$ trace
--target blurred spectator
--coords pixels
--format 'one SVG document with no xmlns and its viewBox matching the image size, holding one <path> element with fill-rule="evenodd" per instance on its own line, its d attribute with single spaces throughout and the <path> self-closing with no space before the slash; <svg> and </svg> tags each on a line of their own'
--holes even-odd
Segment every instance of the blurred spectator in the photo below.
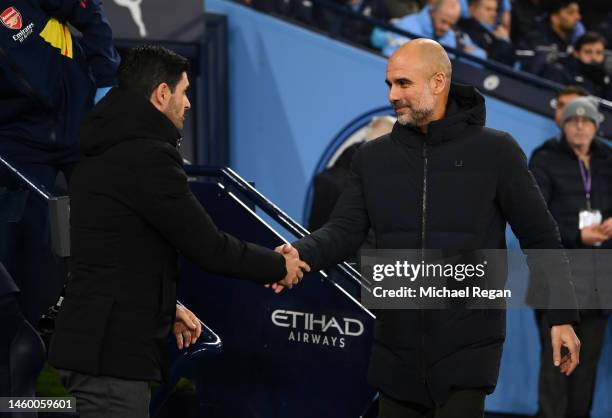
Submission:
<svg viewBox="0 0 612 418">
<path fill-rule="evenodd" d="M 588 91 L 583 88 L 579 86 L 569 85 L 564 88 L 558 92 L 554 103 L 555 111 L 555 121 L 558 127 L 561 128 L 561 118 L 566 105 L 575 99 L 579 97 L 585 97 L 589 95 Z M 550 140 L 559 138 L 555 137 Z"/>
<path fill-rule="evenodd" d="M 546 21 L 548 16 L 545 6 L 545 0 L 513 0 L 512 5 L 511 32 L 511 37 L 514 44 L 517 45 L 522 43 L 526 35 L 530 33 L 534 28 L 539 27 Z"/>
<path fill-rule="evenodd" d="M 515 50 L 510 40 L 509 32 L 504 25 L 498 24 L 497 18 L 498 8 L 498 0 L 469 0 L 469 7 L 470 17 L 460 19 L 458 27 L 471 38 L 476 45 L 485 50 L 489 58 L 508 65 L 513 65 L 515 61 Z"/>
<path fill-rule="evenodd" d="M 496 10 L 496 21 L 494 24 L 495 26 L 502 25 L 510 34 L 511 26 L 511 20 L 512 4 L 510 0 L 499 0 Z M 460 0 L 461 8 L 461 18 L 469 18 L 471 15 L 469 3 L 469 0 Z"/>
<path fill-rule="evenodd" d="M 334 207 L 343 190 L 350 173 L 350 169 L 352 158 L 356 150 L 365 142 L 371 140 L 378 138 L 390 132 L 396 119 L 389 116 L 374 117 L 367 126 L 363 140 L 356 142 L 345 149 L 331 166 L 315 176 L 313 187 L 313 198 L 308 225 L 309 230 L 313 231 L 320 228 L 327 222 Z"/>
<path fill-rule="evenodd" d="M 315 13 L 319 18 L 316 26 L 327 31 L 334 38 L 338 37 L 365 46 L 370 46 L 369 40 L 372 29 L 372 25 L 366 21 L 356 18 L 351 14 L 346 14 L 327 8 L 315 7 Z M 390 19 L 389 13 L 384 0 L 353 0 L 343 1 L 339 0 L 338 4 L 348 12 L 353 12 L 367 17 L 386 21 Z"/>
<path fill-rule="evenodd" d="M 426 0 L 385 0 L 386 5 L 390 15 L 390 18 L 400 18 L 407 15 L 417 13 L 424 7 L 427 2 Z"/>
<path fill-rule="evenodd" d="M 572 84 L 580 86 L 584 88 L 592 94 L 608 100 L 612 100 L 612 87 L 611 78 L 606 69 L 604 61 L 605 59 L 604 52 L 606 48 L 606 41 L 600 34 L 593 32 L 587 32 L 579 38 L 574 47 L 574 51 L 571 55 L 552 64 L 547 64 L 542 72 L 542 76 L 548 79 L 565 85 Z"/>
<path fill-rule="evenodd" d="M 452 29 L 459 19 L 460 13 L 460 7 L 459 0 L 432 0 L 429 5 L 423 8 L 419 13 L 404 17 L 392 23 L 399 28 L 419 36 L 433 39 L 445 46 L 459 49 L 484 59 L 486 56 L 486 52 L 474 44 L 467 34 L 462 34 Z M 389 56 L 400 46 L 408 41 L 408 38 L 375 27 L 371 37 L 372 45 L 381 49 L 384 55 Z"/>
<path fill-rule="evenodd" d="M 553 0 L 547 7 L 549 14 L 549 24 L 538 27 L 530 32 L 519 46 L 519 49 L 533 51 L 535 55 L 530 60 L 525 62 L 524 69 L 531 72 L 539 75 L 547 63 L 553 62 L 561 57 L 566 56 L 572 52 L 572 46 L 579 36 L 584 33 L 584 28 L 580 23 L 581 18 L 579 6 L 576 0 Z"/>
<path fill-rule="evenodd" d="M 612 176 L 612 150 L 602 141 L 595 139 L 596 130 L 603 118 L 591 98 L 578 98 L 566 105 L 561 118 L 562 136 L 548 141 L 534 151 L 529 167 L 537 181 L 551 213 L 558 225 L 563 244 L 567 251 L 572 271 L 572 277 L 581 314 L 581 321 L 575 328 L 581 342 L 580 365 L 571 376 L 564 376 L 551 365 L 552 349 L 550 342 L 550 324 L 541 312 L 536 313 L 542 344 L 539 386 L 539 418 L 588 417 L 591 408 L 597 367 L 603 343 L 607 319 L 607 313 L 597 308 L 608 306 L 612 296 L 612 259 L 607 252 L 600 249 L 612 249 L 612 190 L 609 186 L 609 180 Z"/>
</svg>

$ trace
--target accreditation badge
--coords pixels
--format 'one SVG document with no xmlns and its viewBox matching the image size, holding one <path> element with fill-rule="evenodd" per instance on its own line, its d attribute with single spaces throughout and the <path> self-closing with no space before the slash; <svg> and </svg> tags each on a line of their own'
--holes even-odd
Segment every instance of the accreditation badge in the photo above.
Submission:
<svg viewBox="0 0 612 418">
<path fill-rule="evenodd" d="M 598 210 L 583 210 L 579 212 L 579 229 L 583 229 L 583 228 L 595 225 L 599 225 L 602 221 L 602 213 Z"/>
</svg>

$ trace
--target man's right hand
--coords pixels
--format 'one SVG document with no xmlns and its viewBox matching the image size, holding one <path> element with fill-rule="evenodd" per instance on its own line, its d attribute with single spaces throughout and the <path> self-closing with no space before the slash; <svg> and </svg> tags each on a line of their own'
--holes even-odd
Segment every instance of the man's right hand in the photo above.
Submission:
<svg viewBox="0 0 612 418">
<path fill-rule="evenodd" d="M 265 287 L 270 287 L 278 294 L 285 288 L 291 288 L 298 283 L 303 277 L 304 271 L 310 272 L 310 266 L 305 262 L 300 260 L 298 251 L 289 244 L 284 244 L 275 248 L 275 251 L 283 255 L 285 259 L 287 274 L 281 281 Z"/>
<path fill-rule="evenodd" d="M 582 243 L 588 246 L 594 246 L 609 239 L 607 235 L 601 231 L 601 225 L 593 225 L 591 226 L 585 227 L 581 229 L 581 239 Z"/>
</svg>

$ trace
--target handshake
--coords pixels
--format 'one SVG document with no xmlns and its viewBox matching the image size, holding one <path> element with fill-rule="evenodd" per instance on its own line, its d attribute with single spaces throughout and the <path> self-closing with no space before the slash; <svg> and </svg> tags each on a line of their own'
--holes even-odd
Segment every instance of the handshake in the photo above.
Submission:
<svg viewBox="0 0 612 418">
<path fill-rule="evenodd" d="M 285 288 L 291 288 L 299 283 L 299 281 L 303 278 L 304 272 L 310 272 L 310 266 L 305 262 L 300 260 L 298 251 L 289 244 L 284 244 L 275 248 L 275 251 L 281 254 L 285 259 L 285 265 L 287 273 L 283 279 L 275 283 L 266 285 L 266 287 L 272 288 L 277 295 Z"/>
</svg>

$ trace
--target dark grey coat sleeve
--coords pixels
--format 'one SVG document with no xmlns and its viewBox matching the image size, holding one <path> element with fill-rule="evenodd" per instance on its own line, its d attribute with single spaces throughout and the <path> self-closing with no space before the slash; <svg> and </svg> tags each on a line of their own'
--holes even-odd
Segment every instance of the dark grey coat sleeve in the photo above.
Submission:
<svg viewBox="0 0 612 418">
<path fill-rule="evenodd" d="M 161 144 L 143 151 L 133 173 L 136 187 L 131 187 L 129 199 L 140 214 L 166 239 L 184 256 L 206 271 L 263 283 L 271 283 L 282 279 L 286 274 L 284 257 L 267 248 L 240 240 L 218 229 L 208 214 L 190 190 L 180 156 L 169 144 Z"/>
</svg>

